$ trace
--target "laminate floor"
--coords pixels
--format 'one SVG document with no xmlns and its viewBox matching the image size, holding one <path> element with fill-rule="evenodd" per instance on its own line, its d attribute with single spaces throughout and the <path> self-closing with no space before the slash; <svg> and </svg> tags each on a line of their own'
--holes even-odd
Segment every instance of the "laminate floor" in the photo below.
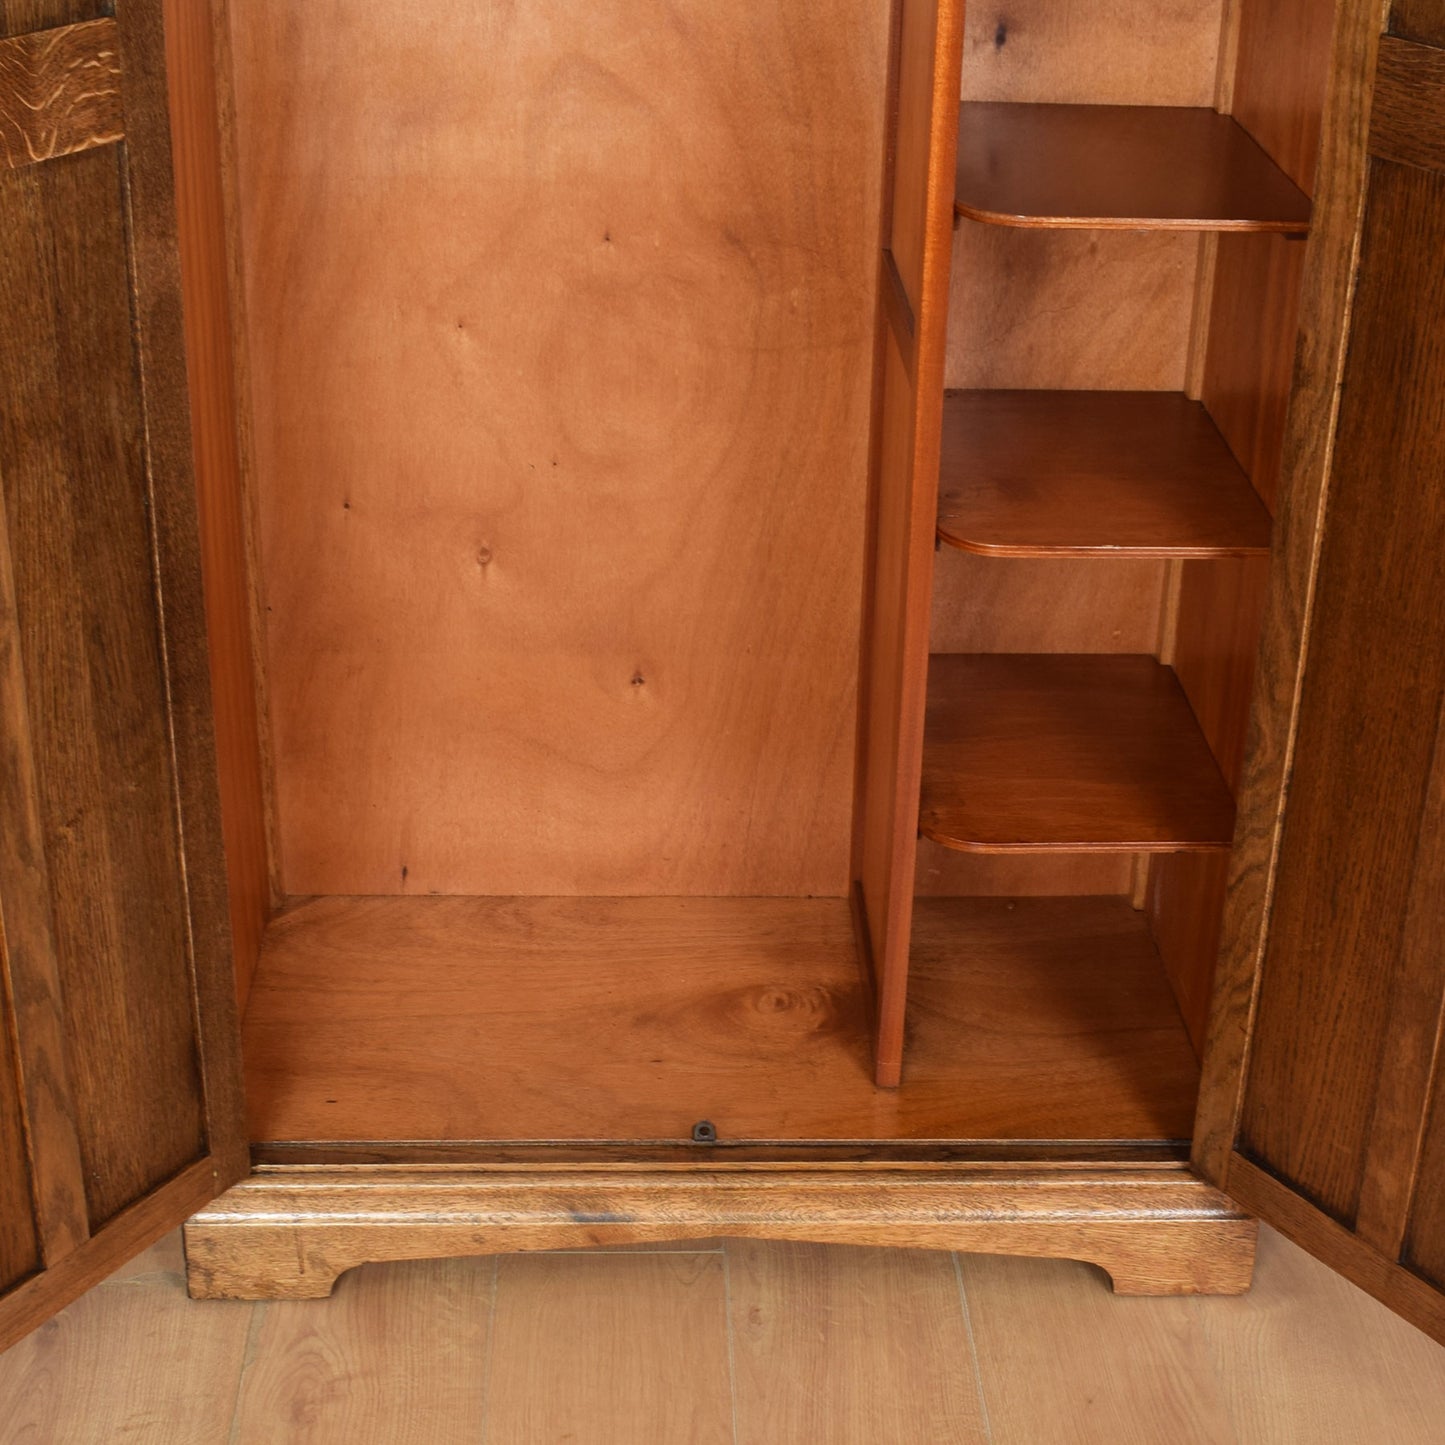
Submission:
<svg viewBox="0 0 1445 1445">
<path fill-rule="evenodd" d="M 0 1358 L 0 1441 L 5 1445 L 293 1445 L 553 1445 L 955 1445 L 1194 1445 L 1438 1445 L 1445 1437 L 1445 1351 L 1276 1235 L 1264 1231 L 1255 1292 L 1241 1299 L 1115 1299 L 1095 1270 L 1075 1263 L 730 1241 L 713 1247 L 576 1253 L 370 1266 L 343 1276 L 331 1301 L 257 1304 L 199 1303 L 185 1299 L 179 1239 L 173 1235 Z"/>
</svg>

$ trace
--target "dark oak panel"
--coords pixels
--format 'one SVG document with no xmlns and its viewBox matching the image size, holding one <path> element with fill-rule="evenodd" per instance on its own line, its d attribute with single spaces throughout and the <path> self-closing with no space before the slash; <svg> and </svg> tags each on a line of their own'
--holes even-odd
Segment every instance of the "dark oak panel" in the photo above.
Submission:
<svg viewBox="0 0 1445 1445">
<path fill-rule="evenodd" d="M 974 220 L 1017 226 L 1303 233 L 1308 229 L 1310 202 L 1238 123 L 1209 109 L 1147 106 L 1016 105 L 984 102 L 963 104 L 960 113 L 956 209 Z"/>
<path fill-rule="evenodd" d="M 939 537 L 960 548 L 996 556 L 1215 557 L 1268 552 L 1271 518 L 1201 404 L 1180 394 L 1159 392 L 965 391 L 950 393 L 945 400 L 939 512 Z"/>
<path fill-rule="evenodd" d="M 115 0 L 0 0 L 0 36 L 13 36 L 91 21 L 114 14 Z"/>
<path fill-rule="evenodd" d="M 1445 168 L 1445 51 L 1387 36 L 1381 39 L 1375 106 L 1370 133 L 1371 154 L 1399 163 L 1441 170 Z"/>
<path fill-rule="evenodd" d="M 1445 4 L 1440 0 L 1394 0 L 1390 12 L 1390 31 L 1394 34 L 1417 40 L 1438 47 L 1445 47 Z"/>
<path fill-rule="evenodd" d="M 14 1042 L 29 1164 L 29 1191 L 35 1201 L 42 1256 L 52 1262 L 75 1249 L 89 1234 L 88 1211 L 74 1100 L 65 1048 L 65 1018 L 51 910 L 52 894 L 32 739 L 30 697 L 24 670 L 8 523 L 4 506 L 0 504 L 0 951 L 4 958 L 4 996 L 9 1017 L 0 1026 Z"/>
<path fill-rule="evenodd" d="M 0 166 L 17 167 L 116 142 L 123 134 L 116 24 L 108 19 L 0 40 Z"/>
<path fill-rule="evenodd" d="M 1233 833 L 1233 800 L 1172 672 L 1150 656 L 940 655 L 931 659 L 920 824 L 923 835 L 948 846 L 980 852 L 1115 851 L 1173 851 L 1226 848 Z"/>
<path fill-rule="evenodd" d="M 12 1036 L 13 1004 L 8 986 L 8 961 L 3 934 L 0 930 L 0 1291 L 40 1266 L 40 1251 L 32 1194 L 32 1180 L 26 1154 L 21 1096 Z"/>
<path fill-rule="evenodd" d="M 1361 1188 L 1395 979 L 1445 680 L 1445 617 L 1439 587 L 1445 535 L 1445 317 L 1445 177 L 1377 162 L 1372 176 L 1330 498 L 1290 792 L 1248 1077 L 1240 1146 L 1341 1223 L 1353 1223 Z"/>
<path fill-rule="evenodd" d="M 0 309 L 10 318 L 0 358 L 6 405 L 0 424 L 0 472 L 8 516 L 61 981 L 66 1003 L 67 1041 L 93 1227 L 195 1158 L 203 1149 L 202 1100 L 194 1037 L 187 934 L 174 810 L 174 786 L 146 496 L 143 417 L 132 334 L 118 151 L 78 155 L 0 177 Z"/>
</svg>

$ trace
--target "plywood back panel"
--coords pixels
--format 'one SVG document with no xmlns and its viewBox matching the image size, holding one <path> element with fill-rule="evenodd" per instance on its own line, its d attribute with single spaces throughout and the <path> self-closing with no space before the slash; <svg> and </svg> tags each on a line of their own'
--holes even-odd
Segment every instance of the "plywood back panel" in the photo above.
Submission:
<svg viewBox="0 0 1445 1445">
<path fill-rule="evenodd" d="M 241 195 L 271 714 L 285 888 L 292 892 L 841 894 L 846 888 L 888 14 L 869 0 L 788 0 L 768 6 L 593 4 L 380 6 L 356 0 L 231 0 Z"/>
<path fill-rule="evenodd" d="M 962 89 L 965 99 L 1034 103 L 1135 104 L 1171 106 L 1212 105 L 1221 27 L 1222 0 L 1006 0 L 967 6 Z"/>
</svg>

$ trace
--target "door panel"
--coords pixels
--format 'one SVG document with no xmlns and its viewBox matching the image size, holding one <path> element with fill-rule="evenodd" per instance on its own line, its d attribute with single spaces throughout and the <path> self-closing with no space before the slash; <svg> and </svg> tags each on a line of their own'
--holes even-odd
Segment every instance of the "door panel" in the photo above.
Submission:
<svg viewBox="0 0 1445 1445">
<path fill-rule="evenodd" d="M 1445 257 L 1445 176 L 1377 161 L 1372 173 L 1328 513 L 1296 744 L 1296 767 L 1284 825 L 1239 1147 L 1344 1224 L 1356 1223 L 1378 1085 L 1390 1037 L 1390 998 L 1404 968 L 1440 963 L 1403 957 L 1403 923 L 1413 888 L 1445 676 L 1445 608 L 1440 605 L 1445 552 Z"/>
<path fill-rule="evenodd" d="M 0 340 L 0 376 L 6 380 L 0 454 L 33 751 L 64 1009 L 65 1033 L 92 1230 L 203 1152 L 202 1095 L 193 1031 L 178 840 L 172 825 L 174 780 L 166 730 L 166 699 L 147 524 L 144 422 L 131 345 L 119 153 L 113 145 L 11 172 L 0 183 L 6 245 L 0 256 L 0 309 L 12 320 Z"/>
<path fill-rule="evenodd" d="M 0 1299 L 0 1342 L 32 1324 L 245 1172 L 237 1044 L 210 724 L 164 83 L 160 0 L 129 0 L 118 17 L 16 37 L 18 21 L 90 20 L 93 6 L 0 2 L 0 22 L 10 31 L 0 68 L 0 408 L 0 654 L 7 694 L 0 710 L 0 910 L 6 938 L 7 1017 L 0 1025 L 18 1053 L 9 1071 L 24 1115 L 33 1216 L 30 1278 Z M 0 1251 L 24 1235 L 18 1191 L 5 1195 Z M 4 1092 L 0 1088 L 0 1154 L 5 1147 Z"/>
<path fill-rule="evenodd" d="M 1286 450 L 1288 490 L 1261 662 L 1262 685 L 1244 791 L 1195 1151 L 1196 1165 L 1246 1204 L 1429 1331 L 1445 1339 L 1445 1269 L 1445 1120 L 1439 1048 L 1445 975 L 1445 607 L 1445 268 L 1445 51 L 1375 33 L 1379 11 L 1343 3 L 1335 85 L 1327 118 L 1320 208 L 1306 263 L 1304 318 Z"/>
<path fill-rule="evenodd" d="M 18 1075 L 9 1028 L 0 1028 L 0 1290 L 5 1288 L 37 1270 L 40 1264 L 39 1241 L 35 1226 L 30 1174 L 25 1147 Z"/>
</svg>

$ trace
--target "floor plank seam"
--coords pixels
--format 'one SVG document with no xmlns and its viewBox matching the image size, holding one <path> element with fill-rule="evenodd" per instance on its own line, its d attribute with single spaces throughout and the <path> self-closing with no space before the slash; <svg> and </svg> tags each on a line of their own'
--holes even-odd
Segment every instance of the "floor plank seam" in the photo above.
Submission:
<svg viewBox="0 0 1445 1445">
<path fill-rule="evenodd" d="M 260 1342 L 264 1317 L 268 1307 L 263 1301 L 251 1305 L 247 1332 L 238 1369 L 231 1413 L 231 1422 L 227 1445 L 238 1445 L 242 1421 L 241 1406 L 246 1377 L 260 1350 Z"/>
<path fill-rule="evenodd" d="M 987 1445 L 991 1445 L 994 1439 L 986 1394 L 984 1387 L 976 1336 L 972 1321 L 958 1251 L 950 1251 L 958 1293 L 959 1303 L 969 1348 L 971 1369 L 982 1418 Z"/>
<path fill-rule="evenodd" d="M 486 1445 L 490 1437 L 490 1418 L 493 1401 L 493 1363 L 497 1316 L 496 1308 L 499 1289 L 500 1255 L 492 1255 L 491 1260 L 491 1277 L 488 1307 L 487 1334 L 485 1358 L 483 1364 L 482 1423 L 480 1445 Z"/>
<path fill-rule="evenodd" d="M 724 1293 L 725 1323 L 729 1385 L 732 1445 L 739 1445 L 738 1399 L 735 1356 L 733 1302 L 731 1282 L 730 1254 L 725 1239 L 720 1247 L 722 1262 Z"/>
</svg>

